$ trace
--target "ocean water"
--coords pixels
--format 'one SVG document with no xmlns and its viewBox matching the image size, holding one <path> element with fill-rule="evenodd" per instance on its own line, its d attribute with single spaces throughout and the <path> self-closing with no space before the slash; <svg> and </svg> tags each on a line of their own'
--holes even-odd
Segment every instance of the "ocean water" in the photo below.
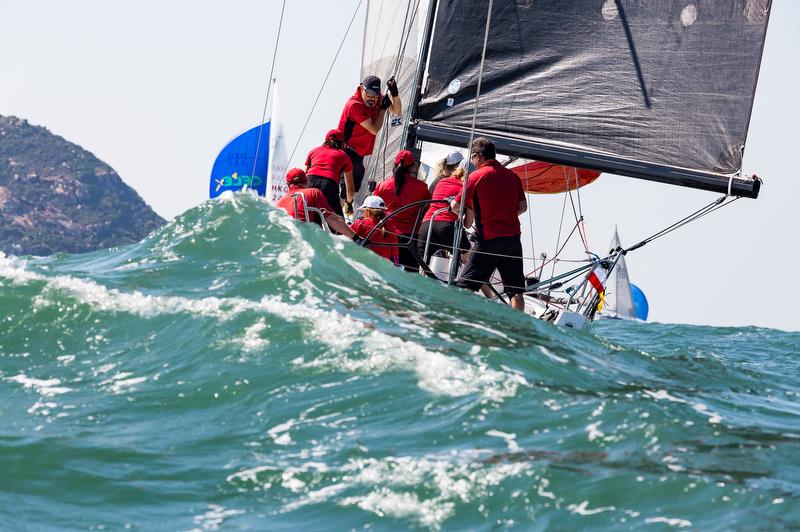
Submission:
<svg viewBox="0 0 800 532">
<path fill-rule="evenodd" d="M 628 529 L 773 530 L 800 528 L 800 334 L 772 330 L 599 321 L 590 333 L 563 330 L 459 290 L 397 270 L 375 254 L 290 219 L 253 198 L 237 197 L 235 202 L 202 204 L 134 246 L 86 254 L 30 258 L 0 257 L 0 530 L 168 530 L 493 529 L 556 530 Z"/>
</svg>

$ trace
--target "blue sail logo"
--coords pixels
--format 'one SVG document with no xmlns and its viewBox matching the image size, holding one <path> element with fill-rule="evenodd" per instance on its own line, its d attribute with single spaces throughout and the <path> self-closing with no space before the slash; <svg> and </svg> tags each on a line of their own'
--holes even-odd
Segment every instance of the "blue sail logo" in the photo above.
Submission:
<svg viewBox="0 0 800 532">
<path fill-rule="evenodd" d="M 264 181 L 261 176 L 250 176 L 244 175 L 240 176 L 237 171 L 232 174 L 219 178 L 214 178 L 215 186 L 215 192 L 218 192 L 222 189 L 233 189 L 238 190 L 246 186 L 249 188 L 257 189 Z"/>
</svg>

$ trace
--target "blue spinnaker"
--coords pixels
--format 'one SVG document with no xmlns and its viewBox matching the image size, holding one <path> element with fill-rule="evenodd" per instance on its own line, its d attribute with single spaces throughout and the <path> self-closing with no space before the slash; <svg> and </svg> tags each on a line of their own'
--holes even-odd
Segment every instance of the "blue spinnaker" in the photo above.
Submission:
<svg viewBox="0 0 800 532">
<path fill-rule="evenodd" d="M 646 297 L 642 290 L 634 284 L 630 284 L 631 293 L 637 318 L 642 321 L 646 321 L 649 313 L 649 305 Z"/>
<path fill-rule="evenodd" d="M 236 191 L 241 189 L 246 185 L 256 191 L 259 195 L 264 196 L 266 192 L 266 180 L 269 158 L 270 122 L 265 122 L 262 127 L 256 126 L 233 139 L 221 150 L 214 163 L 211 174 L 209 194 L 210 198 L 214 198 L 227 190 Z M 257 160 L 254 167 L 257 152 Z"/>
</svg>

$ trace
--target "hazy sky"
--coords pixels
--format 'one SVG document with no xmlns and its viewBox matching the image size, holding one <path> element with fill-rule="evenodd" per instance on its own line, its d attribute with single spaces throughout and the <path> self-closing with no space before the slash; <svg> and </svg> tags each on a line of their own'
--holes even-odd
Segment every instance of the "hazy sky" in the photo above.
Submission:
<svg viewBox="0 0 800 532">
<path fill-rule="evenodd" d="M 281 0 L 242 0 L 216 1 L 0 0 L 0 114 L 22 117 L 84 147 L 109 164 L 161 215 L 169 219 L 207 199 L 210 168 L 219 150 L 236 134 L 258 123 L 261 116 L 280 11 Z M 762 176 L 765 182 L 759 200 L 743 200 L 628 256 L 631 279 L 645 291 L 650 301 L 652 320 L 722 325 L 758 325 L 800 331 L 800 289 L 795 279 L 800 259 L 798 185 L 795 168 L 800 113 L 794 96 L 800 83 L 796 57 L 800 52 L 800 1 L 775 0 L 745 156 L 744 171 Z M 288 0 L 276 67 L 287 139 L 291 145 L 297 137 L 358 0 Z M 602 253 L 617 223 L 624 244 L 638 241 L 714 199 L 714 194 L 608 175 L 581 191 L 590 245 Z M 296 165 L 326 131 L 337 124 L 342 105 L 358 82 L 364 9 L 363 5 L 295 157 Z M 560 198 L 532 198 L 537 249 L 553 249 L 561 206 Z"/>
</svg>

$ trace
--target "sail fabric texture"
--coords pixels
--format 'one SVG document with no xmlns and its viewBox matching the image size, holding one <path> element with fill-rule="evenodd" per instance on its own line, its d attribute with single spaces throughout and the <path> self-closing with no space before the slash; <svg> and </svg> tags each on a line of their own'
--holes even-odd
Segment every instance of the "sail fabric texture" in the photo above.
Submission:
<svg viewBox="0 0 800 532">
<path fill-rule="evenodd" d="M 256 126 L 239 135 L 228 143 L 219 153 L 213 165 L 210 180 L 209 198 L 215 198 L 227 190 L 236 191 L 246 186 L 256 191 L 259 195 L 264 196 L 266 189 L 266 179 L 269 154 L 270 122 L 266 122 L 261 126 Z"/>
<path fill-rule="evenodd" d="M 519 176 L 525 192 L 537 194 L 546 194 L 561 193 L 571 190 L 575 190 L 593 182 L 600 176 L 601 172 L 594 170 L 572 167 L 540 161 L 532 161 L 509 168 Z"/>
<path fill-rule="evenodd" d="M 412 96 L 421 53 L 423 35 L 429 12 L 430 0 L 370 0 L 368 4 L 366 19 L 361 70 L 361 80 L 370 75 L 378 76 L 382 82 L 382 91 L 385 91 L 385 83 L 392 76 L 396 77 L 403 108 L 403 116 L 394 118 L 389 114 L 377 138 L 373 154 L 365 159 L 367 181 L 373 178 L 380 182 L 390 173 L 394 156 L 402 147 L 412 108 Z M 354 80 L 354 89 L 360 80 Z"/>
<path fill-rule="evenodd" d="M 740 171 L 771 0 L 736 0 L 706 2 L 679 0 L 504 0 L 494 2 L 477 119 L 477 133 L 535 141 L 652 164 L 726 175 Z M 417 116 L 422 120 L 452 128 L 470 129 L 487 13 L 487 3 L 468 0 L 439 0 L 429 56 L 427 83 Z"/>
</svg>

